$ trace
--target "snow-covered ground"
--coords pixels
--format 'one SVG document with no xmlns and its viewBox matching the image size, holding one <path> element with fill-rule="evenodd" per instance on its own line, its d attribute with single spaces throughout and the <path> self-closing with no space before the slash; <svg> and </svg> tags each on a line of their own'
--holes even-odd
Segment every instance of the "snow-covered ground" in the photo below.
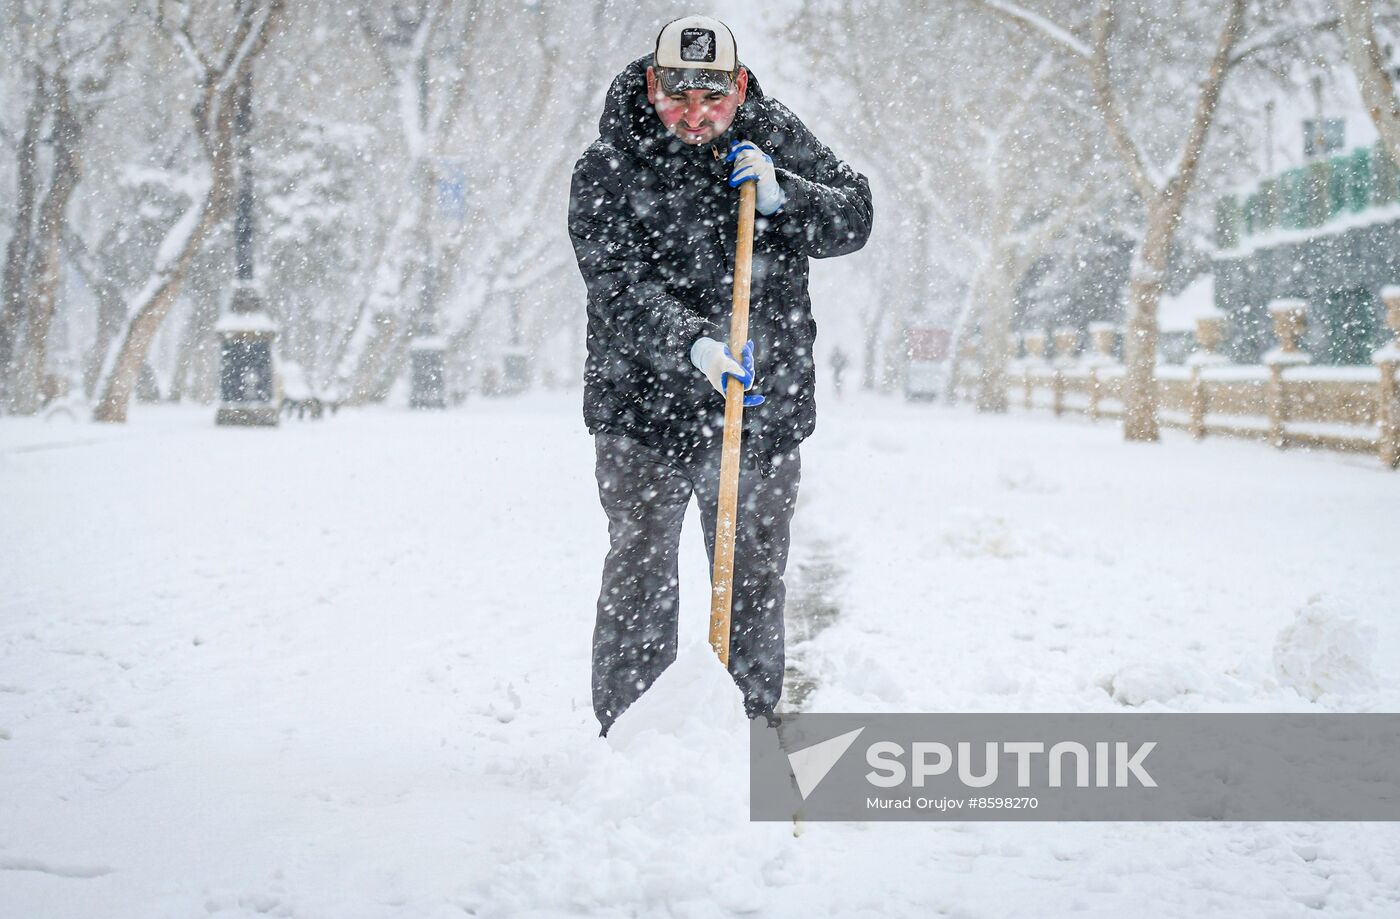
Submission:
<svg viewBox="0 0 1400 919">
<path fill-rule="evenodd" d="M 777 825 L 747 822 L 747 738 L 728 682 L 705 648 L 706 575 L 697 519 L 690 522 L 683 565 L 682 658 L 602 742 L 589 706 L 589 643 L 605 533 L 575 395 L 542 395 L 428 415 L 378 409 L 264 431 L 214 429 L 211 410 L 139 408 L 126 428 L 4 420 L 0 434 L 0 917 L 175 917 L 722 916 L 1400 916 L 1400 829 L 1393 824 L 914 823 Z M 1400 480 L 1371 457 L 1275 452 L 1254 443 L 1193 443 L 1171 431 L 1160 445 L 1124 445 L 1113 425 L 1015 415 L 1003 419 L 872 398 L 825 400 L 818 434 L 806 448 L 791 575 L 794 680 L 813 711 L 1399 711 L 1400 606 L 1395 559 Z"/>
</svg>

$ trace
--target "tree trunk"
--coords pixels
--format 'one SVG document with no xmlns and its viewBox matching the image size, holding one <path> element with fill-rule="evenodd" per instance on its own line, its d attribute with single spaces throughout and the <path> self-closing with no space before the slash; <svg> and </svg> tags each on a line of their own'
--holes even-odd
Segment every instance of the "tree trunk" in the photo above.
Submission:
<svg viewBox="0 0 1400 919">
<path fill-rule="evenodd" d="M 1155 371 L 1158 336 L 1158 306 L 1164 286 L 1171 243 L 1174 232 L 1174 214 L 1167 208 L 1159 206 L 1149 210 L 1147 232 L 1135 256 L 1129 282 L 1129 313 L 1125 334 L 1124 438 L 1129 441 L 1158 441 L 1159 435 Z"/>
<path fill-rule="evenodd" d="M 230 212 L 233 200 L 231 114 L 234 108 L 229 97 L 220 101 L 217 123 L 210 128 L 215 135 L 206 147 L 213 152 L 210 183 L 202 199 L 192 203 L 181 218 L 167 233 L 151 276 L 128 312 L 130 317 L 119 350 L 108 362 L 103 392 L 94 412 L 94 421 L 124 423 L 132 393 L 156 333 L 175 302 L 191 262 L 210 233 Z"/>
<path fill-rule="evenodd" d="M 971 325 L 979 293 L 983 268 L 979 267 L 973 274 L 973 279 L 954 318 L 950 331 L 943 388 L 945 404 L 954 405 L 958 399 L 957 385 L 962 369 L 962 349 Z"/>
<path fill-rule="evenodd" d="M 209 385 L 210 363 L 214 365 L 213 376 L 217 379 L 219 355 L 209 353 L 218 351 L 218 343 L 214 331 L 220 314 L 220 299 L 216 292 L 201 292 L 193 298 L 190 314 L 182 332 L 177 354 L 177 362 L 172 378 L 169 396 L 170 401 L 179 402 L 191 399 L 207 404 L 214 398 Z M 196 277 L 196 284 L 203 288 Z"/>
<path fill-rule="evenodd" d="M 83 389 L 86 399 L 94 399 L 99 384 L 104 361 L 114 340 L 121 330 L 126 316 L 126 306 L 120 287 L 112 281 L 103 266 L 93 263 L 93 257 L 79 236 L 68 232 L 64 241 L 69 263 L 77 270 L 84 282 L 94 293 L 97 299 L 97 324 L 95 341 L 83 359 Z"/>
<path fill-rule="evenodd" d="M 107 374 L 105 388 L 94 413 L 94 421 L 120 423 L 126 422 L 129 402 L 141 368 L 158 329 L 175 302 L 190 264 L 203 242 L 218 222 L 227 217 L 232 200 L 232 181 L 226 165 L 214 170 L 215 176 L 201 201 L 190 206 L 186 213 L 167 234 L 161 250 L 173 249 L 169 260 L 157 265 L 131 311 L 124 338 Z M 225 138 L 224 149 L 230 149 L 229 139 Z"/>
<path fill-rule="evenodd" d="M 420 315 L 422 288 L 418 283 L 425 263 L 415 249 L 424 236 L 422 225 L 427 202 L 422 195 L 415 195 L 409 209 L 401 214 L 388 235 L 383 266 L 370 281 L 375 285 L 367 297 L 367 304 L 349 341 L 338 374 L 343 395 L 352 405 L 382 401 L 387 395 L 392 382 L 384 379 L 392 365 L 392 356 L 401 339 L 410 333 L 413 317 Z M 387 272 L 395 286 L 391 289 L 380 285 Z"/>
<path fill-rule="evenodd" d="M 1231 62 L 1232 53 L 1243 27 L 1246 0 L 1230 0 L 1210 64 L 1203 79 L 1175 171 L 1160 187 L 1150 177 L 1140 148 L 1132 137 L 1115 97 L 1108 61 L 1108 42 L 1114 27 L 1113 2 L 1104 2 L 1096 19 L 1094 52 L 1091 64 L 1095 94 L 1109 134 L 1125 168 L 1141 195 L 1147 214 L 1147 229 L 1135 255 L 1130 277 L 1126 347 L 1127 366 L 1124 381 L 1124 439 L 1131 441 L 1155 441 L 1159 439 L 1155 369 L 1158 334 L 1157 313 L 1176 230 L 1193 185 Z"/>
<path fill-rule="evenodd" d="M 1339 10 L 1349 59 L 1356 77 L 1363 101 L 1393 161 L 1400 163 L 1400 102 L 1397 98 L 1394 84 L 1386 70 L 1374 29 L 1371 3 L 1367 0 L 1334 0 Z"/>
<path fill-rule="evenodd" d="M 0 281 L 0 399 L 8 405 L 10 393 L 11 368 L 15 347 L 28 298 L 25 290 L 30 254 L 33 243 L 33 223 L 37 191 L 35 177 L 41 128 L 49 105 L 47 89 L 41 72 L 36 69 L 33 92 L 18 150 L 15 216 L 12 232 L 7 246 L 3 277 Z"/>
<path fill-rule="evenodd" d="M 20 414 L 35 414 L 44 404 L 48 333 L 55 310 L 60 270 L 60 253 L 68 204 L 81 176 L 80 146 L 83 128 L 73 111 L 66 81 L 58 76 L 54 86 L 52 130 L 53 160 L 51 180 L 38 214 L 34 244 L 25 287 L 28 294 L 28 320 L 24 348 L 15 362 L 16 371 L 12 385 L 13 409 Z"/>
<path fill-rule="evenodd" d="M 887 310 L 887 298 L 878 297 L 874 314 L 866 326 L 863 347 L 862 389 L 869 391 L 876 389 L 878 369 L 879 344 L 884 320 Z"/>
<path fill-rule="evenodd" d="M 342 379 L 340 386 L 343 398 L 351 405 L 362 405 L 383 400 L 387 395 L 392 381 L 386 382 L 399 339 L 404 336 L 406 325 L 396 313 L 379 311 L 365 317 L 363 329 L 360 333 L 366 339 L 353 356 L 354 364 L 352 371 Z"/>
<path fill-rule="evenodd" d="M 1005 413 L 1008 409 L 1006 367 L 1009 348 L 1012 303 L 1015 279 L 1011 275 L 1008 259 L 1003 253 L 997 252 L 988 266 L 987 284 L 981 286 L 984 297 L 980 310 L 981 322 L 978 393 L 976 403 L 977 411 L 987 413 Z"/>
<path fill-rule="evenodd" d="M 94 411 L 94 421 L 124 423 L 132 394 L 157 331 L 177 299 L 190 264 L 214 228 L 231 213 L 234 197 L 233 136 L 234 98 L 248 67 L 267 42 L 274 19 L 284 9 L 281 0 L 271 0 L 263 4 L 237 4 L 228 30 L 227 44 L 220 67 L 211 69 L 202 61 L 199 70 L 199 99 L 194 108 L 195 133 L 209 165 L 209 184 L 201 200 L 193 202 L 164 238 L 148 281 L 135 300 L 120 348 L 108 360 L 103 393 Z M 192 43 L 188 32 L 181 33 L 187 46 Z"/>
</svg>

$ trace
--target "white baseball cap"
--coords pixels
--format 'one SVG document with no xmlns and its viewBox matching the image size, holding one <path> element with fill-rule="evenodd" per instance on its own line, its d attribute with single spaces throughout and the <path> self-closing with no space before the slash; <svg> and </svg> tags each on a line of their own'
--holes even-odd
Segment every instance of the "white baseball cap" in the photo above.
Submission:
<svg viewBox="0 0 1400 919">
<path fill-rule="evenodd" d="M 654 56 L 655 71 L 664 91 L 670 93 L 692 89 L 704 89 L 728 94 L 734 90 L 733 76 L 738 67 L 736 42 L 730 29 L 717 19 L 696 15 L 674 20 L 666 24 L 658 35 Z"/>
</svg>

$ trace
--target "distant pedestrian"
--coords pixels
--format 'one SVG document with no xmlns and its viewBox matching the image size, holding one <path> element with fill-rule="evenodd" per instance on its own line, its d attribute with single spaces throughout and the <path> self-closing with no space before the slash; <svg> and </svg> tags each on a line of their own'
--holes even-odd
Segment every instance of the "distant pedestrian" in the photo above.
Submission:
<svg viewBox="0 0 1400 919">
<path fill-rule="evenodd" d="M 844 372 L 848 366 L 849 360 L 845 353 L 839 346 L 832 350 L 830 361 L 835 396 L 839 401 L 842 397 Z"/>
</svg>

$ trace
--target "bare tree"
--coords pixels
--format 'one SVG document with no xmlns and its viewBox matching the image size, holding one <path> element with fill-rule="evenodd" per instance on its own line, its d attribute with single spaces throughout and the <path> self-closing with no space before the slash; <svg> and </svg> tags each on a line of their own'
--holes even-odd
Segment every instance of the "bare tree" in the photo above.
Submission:
<svg viewBox="0 0 1400 919">
<path fill-rule="evenodd" d="M 1380 43 L 1377 38 L 1371 0 L 1333 0 L 1340 15 L 1341 30 L 1346 44 L 1347 54 L 1356 77 L 1363 101 L 1393 161 L 1400 162 L 1400 100 L 1397 96 L 1395 84 L 1386 68 Z"/>
<path fill-rule="evenodd" d="M 34 217 L 38 196 L 38 155 L 41 131 L 47 114 L 50 100 L 45 88 L 45 73 L 35 62 L 27 67 L 33 89 L 17 151 L 15 208 L 0 286 L 0 394 L 8 400 L 10 369 L 27 301 L 25 284 L 31 251 L 34 245 Z"/>
<path fill-rule="evenodd" d="M 887 387 L 898 371 L 898 353 L 905 316 L 923 310 L 936 287 L 947 287 L 975 257 L 979 202 L 974 194 L 962 193 L 975 181 L 966 123 L 978 117 L 966 95 L 968 64 L 953 27 L 911 30 L 901 26 L 927 15 L 922 3 L 906 0 L 867 6 L 806 0 L 793 8 L 776 28 L 802 49 L 801 64 L 789 77 L 818 72 L 825 78 L 808 87 L 818 107 L 842 112 L 843 117 L 822 126 L 865 155 L 858 167 L 870 173 L 875 187 L 898 191 L 882 199 L 881 244 L 870 248 L 878 294 L 864 306 L 861 318 L 862 389 Z M 938 60 L 936 73 L 909 63 Z"/>
<path fill-rule="evenodd" d="M 880 292 L 863 320 L 865 388 L 886 384 L 899 370 L 901 332 L 913 313 L 925 312 L 934 300 L 950 312 L 955 357 L 963 337 L 978 329 L 983 370 L 977 401 L 983 411 L 1005 410 L 1005 367 L 1016 283 L 1036 257 L 1116 177 L 1099 175 L 1080 123 L 1092 115 L 1073 96 L 1087 81 L 1058 55 L 1041 49 L 1038 37 L 953 6 L 942 8 L 937 29 L 901 29 L 927 12 L 921 3 L 903 2 L 866 7 L 807 0 L 793 15 L 786 28 L 812 57 L 811 66 L 829 75 L 830 106 L 850 115 L 835 123 L 869 158 L 868 167 L 883 187 L 893 189 L 882 226 L 898 228 L 876 254 Z"/>
<path fill-rule="evenodd" d="M 627 50 L 628 33 L 613 24 L 624 7 L 616 0 L 584 0 L 572 4 L 542 6 L 530 16 L 499 17 L 491 27 L 516 37 L 515 61 L 528 72 L 568 71 L 570 80 L 534 79 L 515 105 L 503 106 L 483 95 L 469 97 L 455 144 L 473 150 L 484 136 L 506 151 L 529 151 L 527 169 L 519 158 L 474 159 L 469 178 L 477 192 L 458 231 L 445 240 L 442 256 L 443 289 L 462 292 L 446 319 L 454 345 L 467 357 L 495 360 L 501 346 L 537 350 L 550 338 L 569 332 L 559 308 L 572 284 L 580 284 L 575 261 L 565 233 L 566 189 L 575 159 L 594 135 L 610 80 L 632 56 Z M 579 286 L 576 318 L 581 325 L 584 297 Z M 577 32 L 595 38 L 583 44 L 570 39 Z M 481 335 L 489 326 L 499 337 Z"/>
<path fill-rule="evenodd" d="M 57 379 L 47 372 L 48 337 L 57 302 L 63 236 L 66 231 L 68 205 L 81 178 L 86 131 L 106 100 L 106 90 L 123 55 L 121 36 L 127 15 L 123 9 L 81 0 L 27 0 L 11 10 L 20 44 L 18 49 L 28 75 L 29 99 L 23 131 L 18 146 L 17 205 L 5 262 L 3 308 L 0 312 L 0 382 L 9 410 L 28 415 L 38 410 L 56 390 Z"/>
<path fill-rule="evenodd" d="M 1155 366 L 1158 335 L 1157 308 L 1165 285 L 1168 259 L 1198 171 L 1225 81 L 1232 68 L 1255 49 L 1243 46 L 1246 0 L 1225 0 L 1217 15 L 1213 49 L 1196 83 L 1191 113 L 1171 158 L 1164 167 L 1154 163 L 1145 148 L 1141 134 L 1121 100 L 1115 76 L 1115 37 L 1122 15 L 1119 0 L 1101 0 L 1083 39 L 1073 30 L 1007 0 L 980 0 L 983 7 L 1047 39 L 1052 46 L 1087 68 L 1107 136 L 1143 204 L 1146 225 L 1134 256 L 1129 281 L 1126 339 L 1127 364 L 1124 435 L 1127 440 L 1154 441 L 1159 437 L 1156 404 Z M 1120 70 L 1141 66 L 1136 57 L 1117 63 Z"/>
<path fill-rule="evenodd" d="M 377 277 L 341 360 L 340 376 L 348 397 L 356 403 L 385 397 L 397 360 L 416 319 L 436 309 L 440 268 L 434 256 L 438 242 L 433 224 L 438 156 L 445 151 L 443 139 L 452 133 L 473 75 L 470 66 L 474 43 L 482 41 L 479 0 L 418 0 L 389 7 L 364 1 L 359 6 L 359 24 L 395 94 L 401 145 L 412 174 L 412 191 L 400 206 L 387 238 Z"/>
<path fill-rule="evenodd" d="M 166 235 L 149 276 L 130 306 L 124 334 L 104 365 L 102 395 L 93 415 L 96 421 L 124 422 L 133 388 L 156 333 L 174 304 L 190 264 L 207 237 L 230 214 L 235 190 L 232 133 L 235 92 L 256 56 L 265 48 L 282 0 L 239 0 L 221 17 L 209 15 L 207 48 L 202 48 L 190 4 L 156 0 L 153 13 L 156 26 L 179 49 L 194 78 L 198 98 L 192 112 L 195 135 L 210 172 L 201 192 Z"/>
<path fill-rule="evenodd" d="M 388 11 L 374 3 L 361 6 L 360 27 L 395 95 L 395 127 L 409 179 L 407 193 L 390 198 L 385 236 L 355 322 L 344 340 L 337 376 L 352 401 L 383 399 L 402 367 L 417 305 L 430 294 L 454 366 L 463 374 L 475 356 L 493 361 L 502 344 L 527 348 L 561 331 L 557 310 L 563 288 L 577 275 L 564 231 L 563 196 L 572 162 L 587 142 L 611 77 L 626 59 L 619 57 L 628 34 L 613 22 L 623 7 L 615 0 L 593 0 L 523 7 L 446 0 L 420 1 Z M 464 180 L 459 224 L 439 220 L 435 186 L 439 162 L 450 158 Z M 512 74 L 531 75 L 505 95 L 480 88 L 512 80 Z M 500 328 L 508 329 L 504 340 L 482 341 Z M 570 40 L 578 32 L 592 36 L 588 43 Z M 505 58 L 496 49 L 511 47 Z"/>
<path fill-rule="evenodd" d="M 43 199 L 35 215 L 34 236 L 24 293 L 27 304 L 24 342 L 10 368 L 11 409 L 18 414 L 34 414 L 45 401 L 45 370 L 48 334 L 54 312 L 59 275 L 59 254 L 67 207 L 80 175 L 80 140 L 83 128 L 78 116 L 66 73 L 52 74 L 50 136 L 53 149 L 51 177 Z"/>
<path fill-rule="evenodd" d="M 94 396 L 102 367 L 102 363 L 112 339 L 117 335 L 126 314 L 126 307 L 120 286 L 98 261 L 82 237 L 69 229 L 63 240 L 64 250 L 68 260 L 97 298 L 97 326 L 95 342 L 82 361 L 82 384 L 84 395 L 90 399 Z"/>
<path fill-rule="evenodd" d="M 1055 55 L 1044 54 L 1025 80 L 1006 81 L 989 92 L 993 104 L 974 129 L 980 135 L 972 165 L 982 203 L 978 232 L 974 238 L 975 266 L 964 302 L 954 320 L 944 390 L 951 399 L 964 338 L 975 324 L 980 333 L 978 362 L 980 367 L 976 405 L 980 412 L 1003 412 L 1008 409 L 1006 367 L 1011 350 L 1012 307 L 1018 282 L 1053 241 L 1111 189 L 1110 178 L 1095 169 L 1076 128 L 1084 113 L 1056 104 L 1050 90 L 1066 76 Z"/>
<path fill-rule="evenodd" d="M 49 98 L 49 144 L 52 148 L 50 175 L 43 198 L 34 215 L 33 240 L 23 288 L 27 304 L 23 346 L 11 365 L 11 408 L 18 414 L 33 414 L 54 394 L 46 367 L 50 327 L 56 310 L 61 261 L 69 203 L 81 179 L 85 134 L 105 101 L 106 92 L 123 54 L 119 36 L 125 23 L 91 19 L 62 8 L 55 44 L 44 89 Z"/>
</svg>

